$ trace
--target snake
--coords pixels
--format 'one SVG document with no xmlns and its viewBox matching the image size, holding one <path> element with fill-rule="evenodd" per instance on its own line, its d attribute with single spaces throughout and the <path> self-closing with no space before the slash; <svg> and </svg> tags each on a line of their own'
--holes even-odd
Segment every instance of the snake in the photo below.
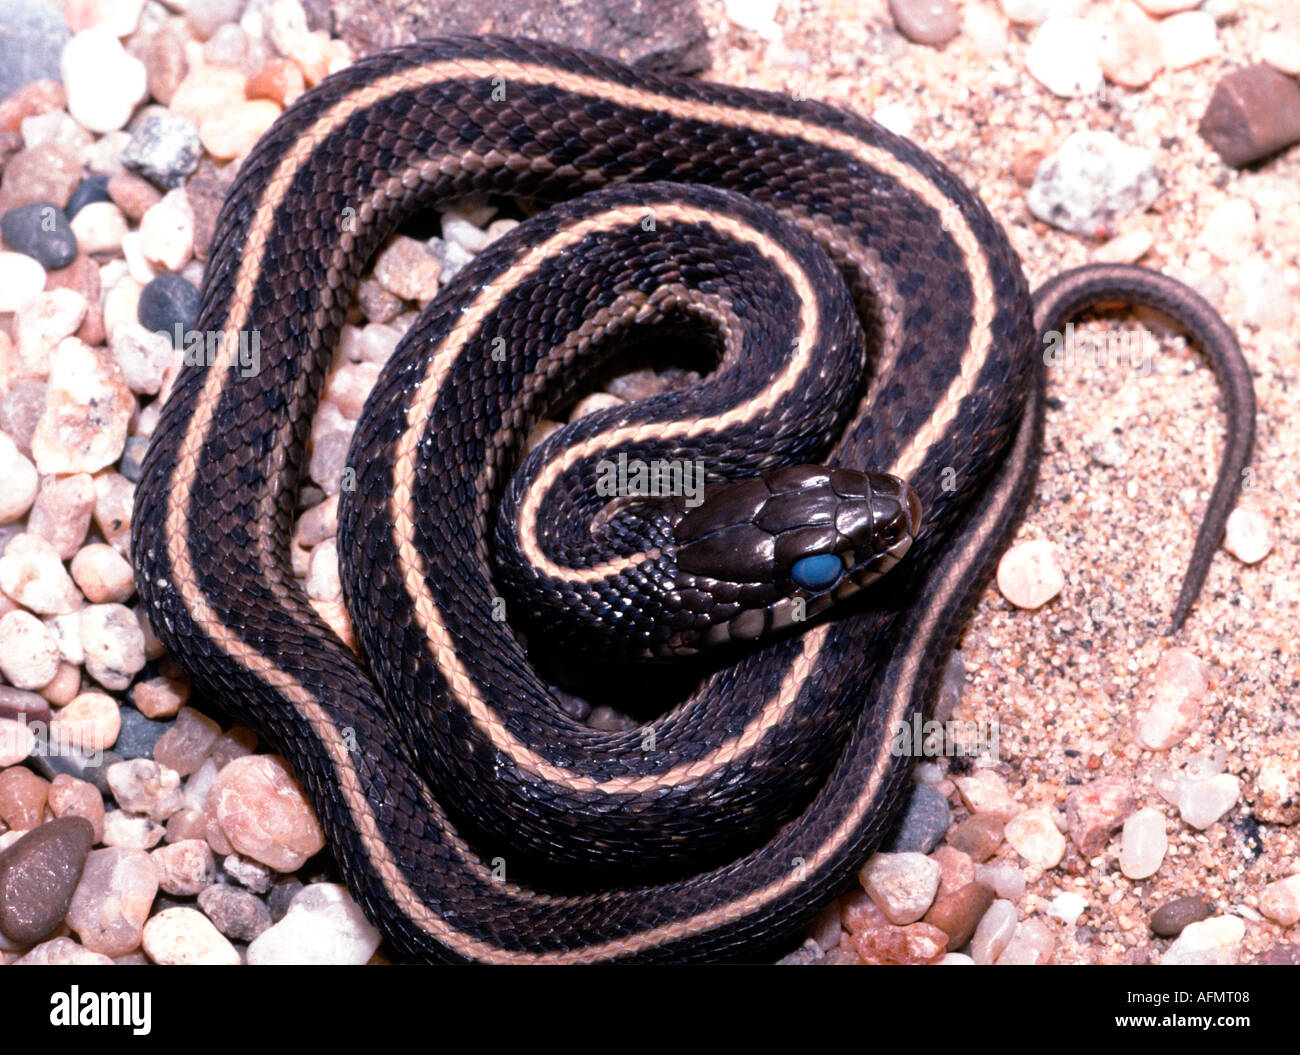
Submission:
<svg viewBox="0 0 1300 1055">
<path fill-rule="evenodd" d="M 557 963 L 764 960 L 790 948 L 882 843 L 906 802 L 913 761 L 891 732 L 932 707 L 945 665 L 1033 494 L 1047 408 L 1043 342 L 1071 317 L 1111 305 L 1147 305 L 1171 319 L 1210 360 L 1229 422 L 1222 459 L 1171 622 L 1175 630 L 1191 612 L 1237 496 L 1254 438 L 1250 368 L 1218 312 L 1180 281 L 1134 265 L 1090 265 L 1062 273 L 1031 295 L 1017 255 L 985 204 L 931 154 L 873 122 L 826 103 L 643 70 L 551 43 L 492 37 L 435 38 L 368 56 L 327 78 L 288 107 L 242 162 L 215 225 L 194 328 L 228 350 L 251 332 L 261 339 L 260 369 L 241 369 L 233 353 L 181 369 L 156 423 L 135 498 L 131 546 L 140 599 L 152 629 L 201 694 L 278 749 L 307 793 L 350 892 L 399 958 L 419 962 Z M 366 403 L 338 486 L 341 575 L 356 642 L 337 637 L 293 577 L 290 543 L 316 410 L 363 270 L 393 233 L 429 210 L 484 198 L 515 202 L 523 219 L 444 284 L 403 336 Z M 572 716 L 550 663 L 563 655 L 611 675 L 617 693 L 683 669 L 686 686 L 635 728 L 593 729 Z M 538 443 L 529 435 L 629 350 L 705 360 L 703 378 L 578 417 Z M 677 493 L 601 487 L 610 465 L 676 465 Z"/>
</svg>

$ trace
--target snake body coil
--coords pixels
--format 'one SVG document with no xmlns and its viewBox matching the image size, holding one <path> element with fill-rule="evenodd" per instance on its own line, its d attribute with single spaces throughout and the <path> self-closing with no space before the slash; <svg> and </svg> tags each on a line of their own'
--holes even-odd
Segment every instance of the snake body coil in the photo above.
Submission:
<svg viewBox="0 0 1300 1055">
<path fill-rule="evenodd" d="M 305 784 L 353 893 L 398 949 L 413 959 L 551 962 L 738 958 L 781 946 L 848 881 L 894 818 L 911 762 L 891 753 L 892 730 L 931 700 L 943 664 L 1032 490 L 1043 418 L 1038 332 L 1099 301 L 1140 299 L 1176 316 L 1207 351 L 1227 391 L 1231 436 L 1175 621 L 1194 601 L 1250 451 L 1250 377 L 1228 330 L 1189 290 L 1150 272 L 1116 267 L 1067 273 L 1031 302 L 1015 253 L 983 205 L 932 157 L 874 124 L 825 105 L 641 72 L 555 46 L 493 39 L 451 39 L 406 47 L 358 61 L 293 104 L 244 162 L 217 225 L 196 328 L 227 338 L 256 329 L 264 352 L 260 374 L 187 366 L 163 409 L 137 494 L 133 546 L 139 589 L 156 632 L 198 686 L 277 745 Z M 555 205 L 488 249 L 429 306 L 387 365 L 352 444 L 358 487 L 344 496 L 340 541 L 347 597 L 368 670 L 329 632 L 292 578 L 287 546 L 311 419 L 360 270 L 396 225 L 421 210 L 475 192 Z M 652 656 L 763 639 L 706 678 L 691 698 L 638 731 L 598 733 L 565 717 L 497 609 L 502 576 L 534 620 L 575 605 L 586 613 L 576 633 Z M 704 329 L 719 367 L 702 385 L 581 419 L 519 464 L 530 425 L 627 339 L 688 325 Z M 706 506 L 606 505 L 592 484 L 599 461 L 614 456 L 701 463 Z M 547 886 L 547 859 L 567 877 Z"/>
</svg>

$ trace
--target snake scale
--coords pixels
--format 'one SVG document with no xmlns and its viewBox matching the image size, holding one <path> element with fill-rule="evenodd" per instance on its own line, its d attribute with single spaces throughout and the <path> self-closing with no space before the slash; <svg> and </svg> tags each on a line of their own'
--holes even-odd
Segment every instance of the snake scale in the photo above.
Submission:
<svg viewBox="0 0 1300 1055">
<path fill-rule="evenodd" d="M 1199 590 L 1250 453 L 1254 404 L 1249 375 L 1230 331 L 1192 291 L 1152 271 L 1112 265 L 1064 273 L 1031 298 L 1016 255 L 988 209 L 931 155 L 873 123 L 828 105 L 645 72 L 558 46 L 489 37 L 432 40 L 368 57 L 329 78 L 289 107 L 243 162 L 217 223 L 195 328 L 227 340 L 256 331 L 264 353 L 260 371 L 186 366 L 161 412 L 136 496 L 132 546 L 140 594 L 156 633 L 198 688 L 281 750 L 307 790 L 352 893 L 404 958 L 515 963 L 756 959 L 781 949 L 845 886 L 898 814 L 912 761 L 891 751 L 891 730 L 930 705 L 946 658 L 1033 491 L 1044 417 L 1041 333 L 1102 302 L 1148 303 L 1175 318 L 1208 355 L 1224 390 L 1230 429 L 1220 472 L 1174 618 L 1180 624 Z M 433 206 L 483 194 L 519 200 L 537 213 L 488 247 L 427 306 L 386 365 L 353 440 L 339 518 L 344 588 L 364 662 L 333 635 L 293 580 L 288 548 L 311 422 L 361 270 L 395 228 Z M 687 697 L 635 730 L 595 731 L 568 717 L 534 664 L 550 633 L 578 657 L 606 647 L 631 657 L 716 656 Z M 615 356 L 635 344 L 672 348 L 695 342 L 717 362 L 702 383 L 582 417 L 524 456 L 529 430 Z M 594 474 L 616 457 L 701 467 L 703 504 L 604 496 Z"/>
</svg>

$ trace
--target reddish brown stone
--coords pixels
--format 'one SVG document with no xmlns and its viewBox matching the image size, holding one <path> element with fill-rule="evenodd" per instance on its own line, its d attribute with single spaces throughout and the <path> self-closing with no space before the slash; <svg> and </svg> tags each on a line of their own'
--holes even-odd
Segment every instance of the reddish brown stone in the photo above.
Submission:
<svg viewBox="0 0 1300 1055">
<path fill-rule="evenodd" d="M 1111 834 L 1118 829 L 1137 806 L 1136 798 L 1128 781 L 1121 777 L 1107 777 L 1073 789 L 1067 798 L 1066 811 L 1069 834 L 1075 845 L 1086 858 L 1093 858 L 1103 850 Z"/>
<path fill-rule="evenodd" d="M 47 801 L 48 783 L 30 770 L 17 765 L 0 773 L 0 818 L 11 830 L 24 830 L 34 828 L 41 824 Z"/>
<path fill-rule="evenodd" d="M 942 957 L 947 948 L 948 936 L 944 931 L 930 924 L 922 922 L 901 926 L 887 925 L 867 928 L 853 935 L 853 942 L 861 959 L 867 964 L 920 964 L 931 963 Z"/>
<path fill-rule="evenodd" d="M 991 905 L 995 897 L 993 889 L 980 882 L 971 882 L 957 891 L 939 896 L 922 921 L 941 929 L 948 937 L 947 949 L 951 951 L 961 948 L 970 940 L 980 920 Z"/>
<path fill-rule="evenodd" d="M 1199 132 L 1230 166 L 1244 166 L 1300 141 L 1300 83 L 1268 65 L 1258 64 L 1228 73 L 1217 84 L 1199 126 Z"/>
</svg>

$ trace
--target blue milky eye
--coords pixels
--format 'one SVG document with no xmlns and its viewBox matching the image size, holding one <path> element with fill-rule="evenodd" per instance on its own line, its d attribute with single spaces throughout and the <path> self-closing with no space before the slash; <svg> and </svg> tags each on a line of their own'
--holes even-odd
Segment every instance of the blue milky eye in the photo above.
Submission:
<svg viewBox="0 0 1300 1055">
<path fill-rule="evenodd" d="M 835 584 L 842 574 L 843 565 L 839 557 L 832 554 L 821 554 L 803 558 L 795 563 L 791 572 L 792 579 L 799 586 L 805 589 L 816 591 L 825 589 Z"/>
</svg>

